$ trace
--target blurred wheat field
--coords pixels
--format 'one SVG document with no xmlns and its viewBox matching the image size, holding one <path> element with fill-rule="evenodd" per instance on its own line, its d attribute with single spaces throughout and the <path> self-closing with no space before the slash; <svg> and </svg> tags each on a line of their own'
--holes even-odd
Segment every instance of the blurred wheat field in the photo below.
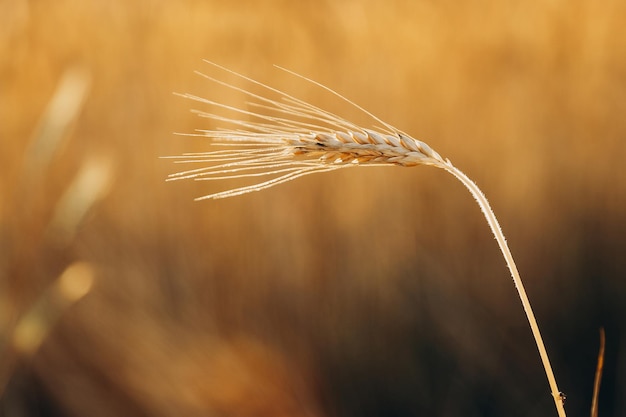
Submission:
<svg viewBox="0 0 626 417">
<path fill-rule="evenodd" d="M 528 289 L 570 415 L 587 415 L 590 406 L 600 327 L 606 328 L 607 350 L 598 412 L 601 417 L 626 414 L 626 259 L 626 177 L 622 166 L 626 148 L 626 5 L 619 1 L 494 2 L 364 1 L 289 2 L 285 1 L 39 1 L 0 1 L 0 326 L 2 415 L 55 416 L 380 416 L 439 415 L 444 416 L 555 415 L 548 386 L 515 290 L 479 210 L 463 188 L 442 172 L 426 167 L 357 169 L 305 178 L 266 191 L 225 200 L 195 203 L 192 198 L 220 190 L 220 183 L 163 181 L 178 167 L 158 157 L 208 149 L 206 140 L 173 135 L 217 126 L 188 112 L 195 104 L 172 94 L 185 92 L 233 103 L 242 97 L 213 88 L 193 71 L 208 71 L 201 59 L 209 59 L 360 123 L 362 115 L 315 87 L 272 67 L 279 64 L 333 88 L 382 119 L 428 143 L 477 181 L 495 208 Z"/>
</svg>

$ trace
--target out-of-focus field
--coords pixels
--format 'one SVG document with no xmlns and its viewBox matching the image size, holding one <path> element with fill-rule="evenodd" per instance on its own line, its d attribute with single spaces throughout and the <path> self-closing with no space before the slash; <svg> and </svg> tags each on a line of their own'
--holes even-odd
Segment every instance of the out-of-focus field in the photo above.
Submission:
<svg viewBox="0 0 626 417">
<path fill-rule="evenodd" d="M 180 167 L 158 157 L 208 149 L 205 140 L 173 135 L 217 126 L 188 112 L 196 104 L 171 94 L 188 92 L 218 100 L 234 101 L 193 72 L 213 70 L 202 59 L 214 61 L 360 122 L 363 116 L 335 98 L 271 66 L 279 64 L 330 86 L 395 126 L 430 144 L 476 181 L 490 199 L 507 236 L 533 304 L 570 415 L 589 415 L 601 326 L 606 329 L 607 346 L 599 409 L 601 417 L 626 415 L 626 3 L 620 0 L 529 1 L 204 1 L 0 0 L 0 377 L 2 416 L 556 416 L 543 370 L 518 298 L 496 245 L 473 199 L 453 177 L 433 168 L 363 168 L 307 177 L 266 191 L 225 200 L 196 203 L 192 198 L 227 188 L 228 183 L 163 181 Z"/>
</svg>

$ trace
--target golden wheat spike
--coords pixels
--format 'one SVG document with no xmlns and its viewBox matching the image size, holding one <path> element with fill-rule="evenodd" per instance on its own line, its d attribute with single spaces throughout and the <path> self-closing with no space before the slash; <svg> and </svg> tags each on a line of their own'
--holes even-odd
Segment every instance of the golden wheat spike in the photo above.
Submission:
<svg viewBox="0 0 626 417">
<path fill-rule="evenodd" d="M 229 117 L 214 113 L 194 111 L 200 116 L 231 126 L 215 130 L 201 130 L 192 135 L 213 138 L 212 145 L 219 145 L 225 148 L 204 153 L 195 153 L 174 157 L 176 162 L 202 164 L 202 167 L 172 174 L 169 179 L 221 180 L 225 179 L 270 177 L 270 179 L 198 198 L 198 200 L 225 198 L 265 189 L 307 175 L 349 167 L 390 165 L 403 166 L 429 165 L 444 169 L 458 179 L 471 193 L 481 209 L 506 261 L 523 306 L 543 364 L 559 417 L 565 417 L 563 397 L 558 388 L 538 326 L 520 276 L 499 223 L 485 196 L 475 183 L 447 159 L 443 158 L 427 144 L 393 127 L 331 89 L 307 78 L 287 70 L 291 74 L 310 82 L 346 101 L 375 120 L 381 127 L 371 129 L 358 126 L 338 116 L 281 91 L 214 63 L 205 61 L 215 67 L 259 87 L 269 95 L 264 96 L 204 74 L 198 73 L 211 81 L 244 94 L 249 98 L 248 107 L 254 110 L 238 108 L 189 94 L 180 95 L 186 98 L 214 106 L 218 110 L 229 111 L 240 117 Z M 277 95 L 278 99 L 269 98 L 270 94 Z"/>
</svg>

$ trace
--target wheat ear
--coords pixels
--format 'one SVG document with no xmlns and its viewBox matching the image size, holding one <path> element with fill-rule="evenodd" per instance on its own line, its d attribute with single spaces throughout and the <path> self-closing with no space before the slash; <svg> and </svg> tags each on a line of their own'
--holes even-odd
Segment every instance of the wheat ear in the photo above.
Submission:
<svg viewBox="0 0 626 417">
<path fill-rule="evenodd" d="M 245 178 L 270 177 L 263 181 L 201 197 L 197 200 L 225 198 L 261 190 L 311 174 L 358 166 L 404 166 L 429 165 L 444 169 L 457 178 L 471 193 L 480 207 L 497 241 L 513 279 L 533 334 L 548 380 L 559 417 L 565 417 L 562 394 L 558 388 L 538 326 L 520 276 L 497 219 L 486 198 L 477 185 L 447 159 L 443 158 L 428 145 L 391 126 L 334 91 L 323 85 L 285 69 L 281 69 L 316 85 L 351 104 L 375 120 L 380 126 L 373 129 L 362 128 L 334 114 L 212 62 L 206 62 L 260 88 L 266 94 L 258 94 L 201 73 L 198 74 L 216 83 L 248 96 L 247 109 L 235 107 L 189 94 L 182 96 L 234 114 L 230 117 L 199 111 L 193 111 L 202 116 L 234 127 L 215 130 L 200 130 L 191 136 L 205 136 L 213 139 L 212 145 L 219 145 L 221 149 L 208 152 L 185 154 L 176 158 L 178 163 L 200 163 L 203 167 L 172 174 L 169 179 L 219 180 Z"/>
</svg>

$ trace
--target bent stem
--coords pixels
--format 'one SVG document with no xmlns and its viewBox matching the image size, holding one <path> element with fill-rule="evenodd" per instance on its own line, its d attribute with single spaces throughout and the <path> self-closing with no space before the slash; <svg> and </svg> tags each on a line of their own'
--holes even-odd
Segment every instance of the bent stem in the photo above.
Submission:
<svg viewBox="0 0 626 417">
<path fill-rule="evenodd" d="M 478 186 L 461 171 L 447 161 L 443 168 L 458 179 L 468 189 L 475 199 L 480 207 L 490 227 L 503 255 L 516 287 L 529 323 L 543 364 L 557 410 L 559 417 L 566 417 L 563 401 L 563 397 L 558 388 L 556 381 L 540 331 L 519 273 L 505 238 L 498 221 L 486 198 Z"/>
</svg>

